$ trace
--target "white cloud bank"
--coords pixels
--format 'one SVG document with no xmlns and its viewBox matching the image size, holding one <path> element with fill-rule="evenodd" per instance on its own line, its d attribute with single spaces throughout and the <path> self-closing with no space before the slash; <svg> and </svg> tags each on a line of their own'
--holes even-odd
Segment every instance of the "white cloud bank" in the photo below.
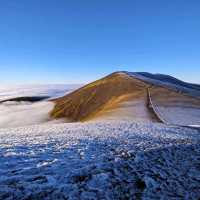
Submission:
<svg viewBox="0 0 200 200">
<path fill-rule="evenodd" d="M 46 96 L 55 97 L 62 96 L 80 87 L 82 85 L 74 84 L 48 84 L 46 85 L 33 85 L 9 86 L 0 86 L 0 100 L 4 100 L 5 99 L 18 97 L 25 96 Z"/>
<path fill-rule="evenodd" d="M 62 121 L 60 120 L 55 120 L 51 121 L 49 116 L 49 112 L 53 109 L 54 103 L 45 101 L 41 101 L 43 102 L 32 103 L 26 102 L 6 102 L 2 104 L 0 104 L 0 128 L 20 127 L 21 126 L 32 125 L 44 123 L 57 123 Z"/>
<path fill-rule="evenodd" d="M 53 108 L 54 104 L 53 102 L 43 101 L 35 103 L 25 102 L 15 102 L 5 102 L 0 105 L 0 128 L 21 127 L 19 126 L 33 125 L 45 123 L 57 123 L 65 121 L 63 120 L 51 120 L 49 117 L 49 113 Z M 7 86 L 0 86 L 0 100 L 3 100 L 16 97 L 25 96 L 47 96 L 54 97 L 61 96 L 67 93 L 71 92 L 81 86 L 79 85 L 73 85 L 63 84 L 53 85 L 45 85 L 13 86 L 5 87 Z"/>
</svg>

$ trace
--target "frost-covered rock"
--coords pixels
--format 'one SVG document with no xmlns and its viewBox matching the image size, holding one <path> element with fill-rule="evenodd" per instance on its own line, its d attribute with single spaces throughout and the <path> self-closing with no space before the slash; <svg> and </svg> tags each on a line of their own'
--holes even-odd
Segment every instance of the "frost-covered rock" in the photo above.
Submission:
<svg viewBox="0 0 200 200">
<path fill-rule="evenodd" d="M 178 127 L 174 126 L 170 127 L 159 123 L 140 124 L 124 121 L 118 121 L 114 122 L 99 122 L 58 124 L 50 125 L 30 126 L 18 128 L 0 129 L 0 199 L 100 199 L 198 199 L 200 196 L 200 169 L 199 165 L 200 157 L 200 133 L 198 129 Z"/>
</svg>

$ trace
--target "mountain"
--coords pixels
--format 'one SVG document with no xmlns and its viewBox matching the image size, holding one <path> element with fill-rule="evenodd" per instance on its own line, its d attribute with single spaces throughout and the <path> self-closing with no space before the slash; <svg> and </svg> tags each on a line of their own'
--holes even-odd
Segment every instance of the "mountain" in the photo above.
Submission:
<svg viewBox="0 0 200 200">
<path fill-rule="evenodd" d="M 167 75 L 157 74 L 152 74 L 144 72 L 128 72 L 122 71 L 113 73 L 101 79 L 91 83 L 69 94 L 55 100 L 55 106 L 51 113 L 52 118 L 65 118 L 69 121 L 82 121 L 100 119 L 114 119 L 112 120 L 120 119 L 150 122 L 154 121 L 174 124 L 181 122 L 181 125 L 194 125 L 199 124 L 200 114 L 200 86 L 198 85 L 187 83 Z M 183 123 L 182 119 L 186 112 L 189 120 Z M 180 113 L 181 119 L 177 120 L 177 113 Z M 170 118 L 172 114 L 174 117 Z"/>
<path fill-rule="evenodd" d="M 145 199 L 198 199 L 200 192 L 200 169 L 199 165 L 200 153 L 200 104 L 198 85 L 192 85 L 165 75 L 153 75 L 146 73 L 116 72 L 65 95 L 67 90 L 62 90 L 64 97 L 58 97 L 57 89 L 43 90 L 46 94 L 52 93 L 54 98 L 37 102 L 26 102 L 34 99 L 32 95 L 22 96 L 24 88 L 17 99 L 15 96 L 18 90 L 10 90 L 8 98 L 3 92 L 3 101 L 0 105 L 0 186 L 0 199 L 13 199 L 17 200 L 26 199 Z M 28 90 L 25 94 L 38 94 L 38 89 Z M 49 120 L 48 112 L 54 118 L 65 118 L 58 120 Z M 77 123 L 65 123 L 65 121 L 73 121 Z M 43 93 L 39 87 L 40 98 Z M 83 123 L 76 121 L 85 121 Z"/>
<path fill-rule="evenodd" d="M 135 72 L 137 73 L 132 72 L 128 72 L 124 71 L 124 73 L 129 74 L 129 75 L 139 79 L 157 86 L 160 86 L 169 88 L 178 92 L 186 93 L 187 94 L 195 97 L 199 97 L 200 95 L 200 85 L 196 84 L 188 83 L 180 80 L 171 76 L 162 74 L 153 74 L 146 72 Z"/>
</svg>

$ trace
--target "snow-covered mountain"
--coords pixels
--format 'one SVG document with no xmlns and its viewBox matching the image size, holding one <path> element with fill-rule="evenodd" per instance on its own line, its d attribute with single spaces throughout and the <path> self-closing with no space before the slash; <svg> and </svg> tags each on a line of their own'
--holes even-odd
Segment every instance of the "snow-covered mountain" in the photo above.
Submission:
<svg viewBox="0 0 200 200">
<path fill-rule="evenodd" d="M 110 200 L 131 199 L 198 199 L 200 192 L 200 170 L 199 166 L 200 154 L 200 112 L 199 85 L 186 83 L 165 75 L 154 75 L 147 73 L 117 72 L 78 89 L 68 85 L 37 86 L 6 88 L 0 88 L 0 100 L 28 96 L 49 96 L 53 98 L 36 102 L 22 101 L 7 101 L 0 104 L 0 200 L 23 200 L 27 199 L 44 200 L 66 200 L 92 200 L 105 199 Z"/>
</svg>

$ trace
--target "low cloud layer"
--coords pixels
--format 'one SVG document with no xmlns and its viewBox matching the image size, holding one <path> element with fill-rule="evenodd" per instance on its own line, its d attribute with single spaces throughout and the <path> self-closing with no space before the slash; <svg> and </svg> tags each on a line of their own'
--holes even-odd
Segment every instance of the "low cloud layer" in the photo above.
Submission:
<svg viewBox="0 0 200 200">
<path fill-rule="evenodd" d="M 25 102 L 6 102 L 2 104 L 0 104 L 0 128 L 6 128 L 15 127 L 38 124 L 45 123 L 49 122 L 50 118 L 49 117 L 49 112 L 53 109 L 54 103 L 50 102 L 46 102 L 44 101 L 42 102 L 33 103 Z"/>
<path fill-rule="evenodd" d="M 0 86 L 0 100 L 24 96 L 47 96 L 54 97 L 63 96 L 63 95 L 73 91 L 74 90 L 80 87 L 82 85 L 74 84 L 57 84 L 53 85 L 51 84 L 49 85 L 32 85 L 26 86 L 28 85 L 16 86 Z"/>
<path fill-rule="evenodd" d="M 15 127 L 45 123 L 57 123 L 64 122 L 64 120 L 50 120 L 49 116 L 49 112 L 53 109 L 54 104 L 51 102 L 43 101 L 35 103 L 25 102 L 19 102 L 10 101 L 0 104 L 0 128 L 4 128 Z M 61 96 L 67 93 L 71 92 L 82 85 L 58 84 L 49 84 L 47 85 L 37 85 L 5 86 L 0 85 L 0 100 L 3 100 L 17 97 L 30 96 L 45 96 L 56 97 Z"/>
</svg>

